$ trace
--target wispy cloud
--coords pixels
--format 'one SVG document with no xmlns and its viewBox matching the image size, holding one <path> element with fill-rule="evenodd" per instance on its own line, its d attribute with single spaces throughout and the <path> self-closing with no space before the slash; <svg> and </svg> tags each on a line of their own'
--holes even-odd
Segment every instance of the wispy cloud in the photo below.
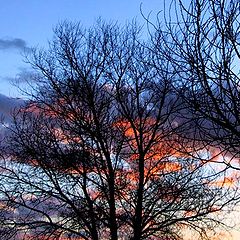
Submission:
<svg viewBox="0 0 240 240">
<path fill-rule="evenodd" d="M 19 86 L 20 84 L 29 83 L 33 83 L 38 81 L 41 76 L 36 72 L 28 68 L 22 67 L 20 67 L 18 73 L 14 76 L 0 76 L 0 80 L 3 80 L 8 82 L 14 85 L 15 86 Z"/>
<path fill-rule="evenodd" d="M 20 38 L 0 38 L 0 50 L 9 50 L 13 49 L 24 50 L 28 50 L 29 48 L 28 49 L 26 41 Z"/>
</svg>

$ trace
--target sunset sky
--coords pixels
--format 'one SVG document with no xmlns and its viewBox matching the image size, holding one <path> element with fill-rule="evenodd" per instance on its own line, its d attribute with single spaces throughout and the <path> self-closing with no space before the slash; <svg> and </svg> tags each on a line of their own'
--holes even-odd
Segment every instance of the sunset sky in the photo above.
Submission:
<svg viewBox="0 0 240 240">
<path fill-rule="evenodd" d="M 48 40 L 51 40 L 53 34 L 52 30 L 57 23 L 66 19 L 81 22 L 83 26 L 91 26 L 98 17 L 102 17 L 105 21 L 113 20 L 123 24 L 135 18 L 140 22 L 144 22 L 140 12 L 140 6 L 142 2 L 142 11 L 147 15 L 151 12 L 152 16 L 156 16 L 157 12 L 163 9 L 164 5 L 162 0 L 123 0 L 119 1 L 115 0 L 53 0 L 23 0 L 19 1 L 13 0 L 1 2 L 0 14 L 2 21 L 0 21 L 0 78 L 1 82 L 0 87 L 0 93 L 12 97 L 17 97 L 21 96 L 16 89 L 10 83 L 20 76 L 25 76 L 28 66 L 23 61 L 22 51 L 26 48 L 37 46 L 46 48 Z"/>
<path fill-rule="evenodd" d="M 139 22 L 144 24 L 144 18 L 141 16 L 140 5 L 143 12 L 146 16 L 151 13 L 151 18 L 154 19 L 159 12 L 164 9 L 164 0 L 10 0 L 8 1 L 1 1 L 0 14 L 1 17 L 0 26 L 0 114 L 9 115 L 10 111 L 9 109 L 19 105 L 22 100 L 17 100 L 14 98 L 22 98 L 24 97 L 13 84 L 18 78 L 24 79 L 28 75 L 30 68 L 24 61 L 23 52 L 33 47 L 47 47 L 48 41 L 51 41 L 53 34 L 53 28 L 60 22 L 64 20 L 69 20 L 81 22 L 84 27 L 92 26 L 99 16 L 104 20 L 109 21 L 117 21 L 122 24 L 135 18 Z M 240 239 L 238 231 L 234 231 L 232 240 Z M 230 239 L 223 236 L 215 239 Z M 239 214 L 237 213 L 234 217 Z M 183 1 L 188 2 L 188 0 Z"/>
</svg>

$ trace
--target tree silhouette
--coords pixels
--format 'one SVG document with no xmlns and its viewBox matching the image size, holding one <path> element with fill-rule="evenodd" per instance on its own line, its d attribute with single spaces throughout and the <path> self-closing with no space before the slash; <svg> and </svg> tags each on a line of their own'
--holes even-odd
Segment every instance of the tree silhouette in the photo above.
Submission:
<svg viewBox="0 0 240 240">
<path fill-rule="evenodd" d="M 157 33 L 153 39 L 156 49 L 155 51 L 161 59 L 167 59 L 172 73 L 175 77 L 176 85 L 187 105 L 198 130 L 198 138 L 205 141 L 209 145 L 220 148 L 223 153 L 229 157 L 232 157 L 232 161 L 225 161 L 225 164 L 232 168 L 239 169 L 239 164 L 235 162 L 239 155 L 239 70 L 238 65 L 239 55 L 239 1 L 209 0 L 205 1 L 201 0 L 193 0 L 189 6 L 185 6 L 181 0 L 172 1 L 172 12 L 176 12 L 176 19 L 165 17 L 165 24 L 156 23 Z"/>
<path fill-rule="evenodd" d="M 216 213 L 232 200 L 235 192 L 233 185 L 226 184 L 225 171 L 217 171 L 205 157 L 203 162 L 204 149 L 192 147 L 192 142 L 184 139 L 186 130 L 192 123 L 182 118 L 185 108 L 169 68 L 169 61 L 162 61 L 153 49 L 155 46 L 140 39 L 141 29 L 134 23 L 121 28 L 118 24 L 109 24 L 99 21 L 95 26 L 87 30 L 82 28 L 79 24 L 64 22 L 55 29 L 55 36 L 47 51 L 35 50 L 28 60 L 37 73 L 38 79 L 34 84 L 29 101 L 15 115 L 2 146 L 3 158 L 1 166 L 2 176 L 0 188 L 2 207 L 6 213 L 2 214 L 1 223 L 5 233 L 14 234 L 21 239 L 130 239 L 134 240 L 145 239 L 180 239 L 184 229 L 188 227 L 202 234 L 217 222 Z"/>
</svg>

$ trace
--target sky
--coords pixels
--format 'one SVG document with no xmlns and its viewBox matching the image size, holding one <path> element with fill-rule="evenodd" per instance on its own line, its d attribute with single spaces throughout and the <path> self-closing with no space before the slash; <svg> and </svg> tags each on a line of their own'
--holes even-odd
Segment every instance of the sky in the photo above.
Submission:
<svg viewBox="0 0 240 240">
<path fill-rule="evenodd" d="M 144 22 L 143 18 L 140 11 L 140 6 L 142 3 L 142 10 L 146 16 L 152 11 L 152 16 L 156 16 L 157 12 L 163 9 L 164 5 L 164 0 L 9 0 L 7 1 L 1 1 L 0 14 L 1 18 L 0 25 L 0 94 L 12 97 L 21 97 L 21 95 L 13 83 L 19 76 L 24 77 L 24 74 L 29 67 L 24 61 L 23 50 L 32 47 L 47 47 L 47 43 L 52 39 L 54 26 L 58 23 L 64 20 L 80 21 L 82 25 L 87 27 L 93 25 L 97 18 L 100 17 L 107 21 L 113 20 L 123 24 L 135 18 L 140 22 Z"/>
<path fill-rule="evenodd" d="M 107 21 L 113 20 L 123 24 L 135 18 L 140 22 L 144 24 L 144 20 L 141 15 L 140 8 L 141 3 L 144 14 L 147 15 L 151 12 L 151 16 L 156 16 L 156 14 L 164 8 L 164 0 L 11 0 L 5 1 L 1 0 L 0 15 L 1 19 L 0 24 L 0 112 L 9 117 L 11 107 L 19 104 L 19 100 L 12 99 L 18 97 L 22 97 L 21 93 L 12 84 L 19 76 L 23 77 L 29 66 L 24 63 L 23 50 L 27 48 L 36 47 L 47 47 L 48 41 L 51 41 L 53 34 L 53 28 L 60 22 L 64 20 L 80 21 L 82 25 L 87 27 L 93 25 L 97 18 L 100 17 Z M 232 239 L 239 239 L 239 233 L 232 233 L 236 234 Z"/>
</svg>

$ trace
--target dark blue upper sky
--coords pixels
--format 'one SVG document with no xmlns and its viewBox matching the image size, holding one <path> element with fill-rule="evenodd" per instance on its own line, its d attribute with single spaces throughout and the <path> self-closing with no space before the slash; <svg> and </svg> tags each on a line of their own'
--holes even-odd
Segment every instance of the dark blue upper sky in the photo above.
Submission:
<svg viewBox="0 0 240 240">
<path fill-rule="evenodd" d="M 1 19 L 0 24 L 0 93 L 10 96 L 20 96 L 17 91 L 10 83 L 15 78 L 24 73 L 24 69 L 27 67 L 23 62 L 23 56 L 19 53 L 26 47 L 39 46 L 43 47 L 47 45 L 47 41 L 52 39 L 52 29 L 58 22 L 66 19 L 76 21 L 81 21 L 82 25 L 87 27 L 93 24 L 96 19 L 101 16 L 105 20 L 116 20 L 123 24 L 127 21 L 133 18 L 137 18 L 138 21 L 143 22 L 143 19 L 140 13 L 140 5 L 142 2 L 142 10 L 147 14 L 152 11 L 152 15 L 156 15 L 158 11 L 163 9 L 164 0 L 20 0 L 10 0 L 6 1 L 1 1 L 0 12 Z"/>
</svg>

